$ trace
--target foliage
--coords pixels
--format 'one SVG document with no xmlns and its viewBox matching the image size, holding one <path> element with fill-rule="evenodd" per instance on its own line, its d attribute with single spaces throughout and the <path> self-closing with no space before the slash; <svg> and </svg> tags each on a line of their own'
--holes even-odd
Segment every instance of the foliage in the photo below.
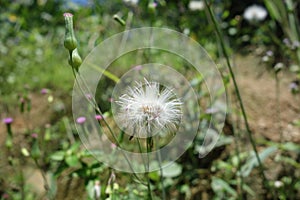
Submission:
<svg viewBox="0 0 300 200">
<path fill-rule="evenodd" d="M 101 180 L 101 197 L 113 199 L 142 199 L 150 192 L 146 185 L 151 186 L 152 199 L 161 199 L 166 195 L 171 199 L 255 199 L 260 198 L 271 199 L 271 191 L 266 191 L 257 169 L 258 163 L 253 151 L 249 150 L 249 141 L 244 135 L 243 125 L 235 126 L 236 121 L 230 120 L 231 116 L 241 116 L 234 106 L 230 111 L 224 131 L 213 150 L 205 157 L 200 159 L 201 155 L 210 151 L 210 144 L 202 145 L 204 138 L 199 133 L 189 149 L 173 164 L 159 171 L 151 172 L 145 175 L 116 172 L 96 160 L 81 144 L 72 118 L 70 102 L 73 84 L 72 65 L 68 67 L 68 58 L 71 54 L 63 49 L 65 29 L 63 14 L 67 10 L 74 14 L 74 25 L 78 54 L 83 58 L 98 44 L 106 38 L 127 28 L 149 26 L 168 27 L 183 33 L 198 41 L 219 64 L 223 61 L 217 58 L 224 56 L 220 48 L 220 42 L 215 39 L 215 29 L 206 9 L 194 10 L 190 8 L 190 0 L 177 1 L 141 1 L 137 4 L 132 1 L 91 1 L 78 3 L 63 1 L 48 1 L 28 0 L 21 3 L 17 1 L 10 2 L 0 1 L 0 56 L 0 72 L 1 118 L 12 116 L 15 121 L 10 124 L 3 123 L 0 129 L 4 141 L 1 147 L 0 192 L 0 199 L 42 199 L 46 197 L 53 200 L 58 194 L 72 189 L 71 184 L 63 189 L 63 179 L 67 179 L 68 183 L 77 181 L 81 188 L 80 199 L 94 199 L 94 185 L 96 180 Z M 249 4 L 232 1 L 216 1 L 210 1 L 222 29 L 226 36 L 224 40 L 230 53 L 256 54 L 277 73 L 276 65 L 280 63 L 292 72 L 293 93 L 299 100 L 299 75 L 300 57 L 298 9 L 300 5 L 297 1 L 289 0 L 257 1 L 268 10 L 268 17 L 261 21 L 253 23 L 243 19 L 243 12 Z M 299 163 L 300 145 L 290 141 L 286 143 L 254 139 L 259 150 L 258 155 L 264 165 L 264 172 L 273 173 L 273 166 L 280 169 L 267 180 L 269 189 L 275 191 L 276 199 L 299 199 L 300 183 Z M 96 99 L 103 103 L 99 107 L 106 112 L 101 115 L 109 120 L 111 113 L 109 100 L 114 84 L 125 70 L 124 66 L 132 66 L 139 52 L 134 52 L 130 55 L 125 55 L 117 61 L 111 64 L 111 68 L 119 67 L 117 73 L 106 72 L 97 89 Z M 38 170 L 46 192 L 38 193 L 26 179 L 26 166 Z M 30 117 L 34 114 L 36 108 L 31 106 L 35 98 L 40 99 L 40 104 L 51 110 L 51 114 L 41 111 L 38 118 L 48 118 L 40 124 L 32 121 Z M 210 98 L 209 94 L 201 77 L 191 78 L 191 85 L 199 86 L 199 94 L 204 102 Z M 187 63 L 174 58 L 172 65 L 175 69 L 192 77 Z M 200 127 L 208 126 L 211 115 L 209 111 L 201 110 Z M 227 70 L 220 66 L 226 88 L 230 88 L 231 80 L 227 74 Z M 161 61 L 164 57 L 163 53 L 157 53 L 153 61 Z M 208 131 L 213 141 L 217 138 L 212 126 Z M 115 14 L 126 23 L 126 27 L 112 18 Z M 139 59 L 149 60 L 145 52 Z M 295 119 L 293 126 L 299 126 L 299 119 Z M 19 128 L 20 119 L 24 121 Z M 234 48 L 230 51 L 229 44 Z M 13 175 L 7 177 L 8 172 Z"/>
</svg>

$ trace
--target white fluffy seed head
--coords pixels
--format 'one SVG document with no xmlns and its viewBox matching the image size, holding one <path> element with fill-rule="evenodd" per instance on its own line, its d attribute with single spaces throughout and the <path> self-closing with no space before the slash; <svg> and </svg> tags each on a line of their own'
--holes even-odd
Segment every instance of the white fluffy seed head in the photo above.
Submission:
<svg viewBox="0 0 300 200">
<path fill-rule="evenodd" d="M 140 137 L 148 137 L 155 134 L 159 131 L 171 132 L 176 130 L 176 125 L 178 125 L 180 121 L 182 113 L 181 112 L 181 107 L 182 103 L 179 101 L 171 90 L 167 88 L 160 90 L 160 85 L 156 82 L 148 82 L 146 79 L 144 84 L 141 83 L 137 83 L 137 86 L 133 88 L 129 88 L 127 93 L 122 95 L 116 103 L 120 106 L 120 109 L 117 117 L 122 126 L 129 135 Z"/>
</svg>

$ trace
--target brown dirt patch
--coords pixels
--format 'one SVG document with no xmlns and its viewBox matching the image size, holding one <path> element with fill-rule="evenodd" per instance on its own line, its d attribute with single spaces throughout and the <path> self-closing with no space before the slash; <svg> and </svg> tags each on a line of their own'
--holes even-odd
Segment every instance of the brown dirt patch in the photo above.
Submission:
<svg viewBox="0 0 300 200">
<path fill-rule="evenodd" d="M 287 70 L 279 73 L 280 87 L 280 91 L 279 106 L 276 100 L 276 83 L 274 74 L 272 70 L 268 70 L 260 63 L 260 59 L 252 56 L 243 57 L 239 56 L 235 58 L 235 69 L 237 81 L 238 83 L 251 128 L 256 134 L 258 136 L 260 135 L 268 139 L 275 141 L 279 141 L 281 132 L 282 130 L 282 137 L 283 141 L 287 141 L 300 142 L 300 129 L 293 125 L 293 121 L 300 118 L 300 105 L 296 98 L 289 90 L 289 86 L 292 76 Z M 279 118 L 278 113 L 278 106 L 280 110 L 280 123 L 278 123 Z"/>
</svg>

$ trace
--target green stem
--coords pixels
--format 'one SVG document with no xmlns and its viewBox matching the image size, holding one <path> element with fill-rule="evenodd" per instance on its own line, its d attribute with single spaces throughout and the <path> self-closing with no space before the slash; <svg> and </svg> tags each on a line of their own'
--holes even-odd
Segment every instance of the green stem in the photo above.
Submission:
<svg viewBox="0 0 300 200">
<path fill-rule="evenodd" d="M 278 75 L 279 72 L 275 72 L 275 81 L 276 87 L 275 85 L 276 91 L 276 105 L 277 119 L 277 123 L 279 127 L 278 126 L 280 137 L 280 143 L 282 142 L 283 134 L 281 122 L 281 116 L 280 99 L 280 83 Z"/>
<path fill-rule="evenodd" d="M 161 155 L 160 151 L 157 151 L 158 158 L 159 162 L 160 175 L 160 179 L 162 190 L 162 199 L 164 200 L 166 199 L 166 195 L 163 179 L 163 172 L 161 162 Z"/>
<path fill-rule="evenodd" d="M 264 167 L 259 156 L 256 146 L 255 141 L 252 135 L 245 110 L 241 96 L 239 90 L 232 67 L 230 62 L 228 53 L 226 49 L 222 34 L 219 26 L 209 4 L 208 5 L 208 0 L 204 0 L 207 7 L 215 29 L 218 37 L 220 41 L 222 51 L 223 51 L 226 61 L 227 66 L 229 70 L 231 77 L 233 81 L 235 91 L 237 96 L 244 120 L 247 133 L 249 139 L 257 160 L 258 162 L 260 173 L 263 179 L 264 184 L 266 188 L 267 189 L 271 189 L 268 184 L 268 181 L 265 175 L 264 171 Z"/>
<path fill-rule="evenodd" d="M 44 188 L 46 191 L 46 193 L 49 199 L 54 199 L 54 198 L 50 189 L 46 175 L 44 171 L 38 162 L 38 160 L 37 159 L 33 159 L 35 164 L 40 171 L 44 182 Z"/>
<path fill-rule="evenodd" d="M 148 200 L 152 200 L 152 195 L 150 183 L 149 172 L 149 167 L 150 163 L 149 154 L 151 151 L 151 144 L 152 136 L 151 138 L 150 133 L 148 133 L 148 135 L 146 139 L 147 156 L 147 164 L 146 162 L 147 166 L 146 173 L 145 173 L 147 181 L 148 199 Z"/>
</svg>

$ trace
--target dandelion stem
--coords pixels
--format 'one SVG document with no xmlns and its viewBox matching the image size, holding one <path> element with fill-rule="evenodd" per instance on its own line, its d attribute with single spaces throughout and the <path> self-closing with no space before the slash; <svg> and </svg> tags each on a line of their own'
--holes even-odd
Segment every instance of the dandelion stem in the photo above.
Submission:
<svg viewBox="0 0 300 200">
<path fill-rule="evenodd" d="M 152 138 L 151 135 L 149 131 L 147 131 L 146 145 L 147 151 L 147 167 L 145 175 L 146 174 L 147 183 L 148 195 L 148 199 L 151 200 L 152 200 L 152 195 L 150 183 L 149 172 L 149 167 L 150 163 L 149 154 L 151 151 L 151 146 L 152 146 L 151 144 L 152 140 L 151 142 Z"/>
<path fill-rule="evenodd" d="M 157 151 L 158 160 L 160 172 L 160 179 L 162 190 L 162 199 L 164 200 L 166 199 L 166 195 L 164 186 L 163 177 L 163 172 L 161 162 L 162 162 L 161 159 L 161 155 L 160 151 Z"/>
<path fill-rule="evenodd" d="M 205 3 L 217 34 L 217 36 L 220 42 L 222 51 L 223 51 L 226 61 L 227 66 L 229 70 L 231 78 L 232 78 L 235 90 L 242 113 L 247 133 L 249 139 L 259 166 L 260 172 L 261 175 L 266 189 L 271 189 L 269 186 L 268 181 L 265 175 L 264 171 L 264 167 L 259 156 L 258 151 L 256 147 L 255 141 L 252 135 L 245 110 L 241 96 L 239 90 L 232 67 L 230 62 L 228 53 L 226 49 L 222 34 L 219 26 L 215 17 L 213 13 L 210 5 L 207 0 L 205 0 Z"/>
</svg>

